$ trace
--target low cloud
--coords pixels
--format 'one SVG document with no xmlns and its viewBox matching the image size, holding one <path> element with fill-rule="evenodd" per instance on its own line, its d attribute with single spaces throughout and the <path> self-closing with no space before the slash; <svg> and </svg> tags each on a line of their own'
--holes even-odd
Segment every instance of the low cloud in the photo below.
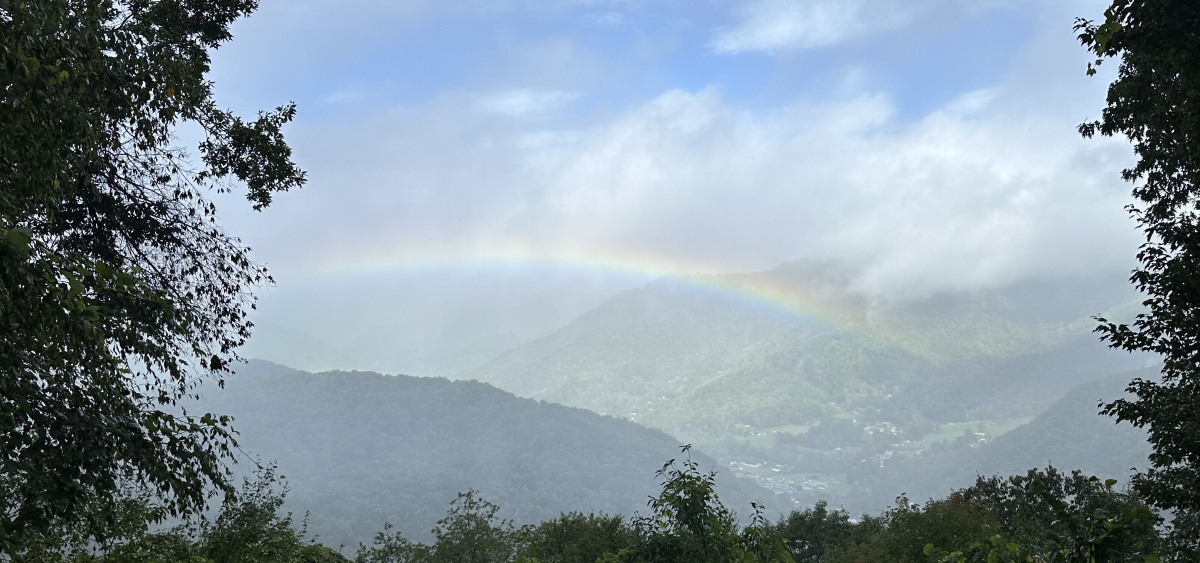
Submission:
<svg viewBox="0 0 1200 563">
<path fill-rule="evenodd" d="M 1070 4 L 1038 17 L 1033 37 L 1017 49 L 1011 73 L 917 118 L 896 112 L 893 94 L 873 87 L 868 64 L 846 69 L 847 85 L 822 99 L 798 98 L 769 107 L 754 107 L 722 93 L 721 86 L 656 89 L 607 102 L 575 83 L 532 79 L 501 84 L 453 84 L 418 99 L 356 101 L 353 94 L 373 89 L 338 85 L 323 118 L 305 114 L 287 130 L 298 160 L 311 174 L 305 189 L 278 199 L 267 215 L 252 213 L 243 202 L 219 202 L 230 231 L 243 237 L 281 282 L 260 309 L 280 324 L 309 330 L 342 347 L 367 346 L 380 355 L 396 342 L 452 342 L 463 336 L 500 342 L 543 334 L 616 292 L 662 274 L 761 270 L 804 257 L 839 257 L 864 265 L 857 286 L 880 297 L 902 297 L 942 290 L 983 288 L 1031 278 L 1104 274 L 1128 269 L 1140 238 L 1123 210 L 1130 194 L 1118 171 L 1133 158 L 1124 140 L 1080 138 L 1074 128 L 1103 106 L 1105 79 L 1084 77 L 1087 58 L 1070 35 L 1070 18 L 1095 6 Z M 823 40 L 844 41 L 891 26 L 914 25 L 911 13 L 880 9 Z M 748 33 L 725 49 L 801 49 L 795 34 L 753 44 Z M 756 2 L 725 32 L 748 29 L 767 2 Z M 917 0 L 910 10 L 964 9 L 965 2 Z M 851 10 L 900 5 L 860 0 Z M 388 370 L 410 370 L 412 355 Z"/>
<path fill-rule="evenodd" d="M 1073 275 L 1126 262 L 1137 239 L 1122 209 L 1129 195 L 1117 172 L 1129 159 L 1129 148 L 1120 141 L 1080 139 L 1071 120 L 1024 113 L 999 88 L 969 93 L 914 123 L 898 119 L 886 94 L 868 94 L 840 102 L 800 103 L 761 113 L 732 107 L 712 88 L 696 91 L 671 90 L 615 118 L 558 129 L 531 130 L 505 116 L 539 108 L 536 95 L 515 95 L 492 108 L 501 115 L 464 111 L 465 98 L 446 99 L 340 128 L 304 132 L 299 147 L 314 176 L 301 198 L 280 198 L 280 214 L 296 221 L 292 228 L 275 229 L 264 243 L 281 267 L 292 272 L 347 268 L 356 260 L 392 262 L 432 256 L 451 262 L 510 256 L 514 247 L 532 260 L 637 255 L 646 262 L 719 271 L 765 269 L 784 261 L 809 256 L 842 256 L 870 264 L 861 286 L 875 292 L 913 292 L 1003 284 L 1034 275 Z"/>
<path fill-rule="evenodd" d="M 525 89 L 517 89 L 495 93 L 480 97 L 476 103 L 476 108 L 483 112 L 512 117 L 516 117 L 547 112 L 560 109 L 575 100 L 579 98 L 579 94 L 573 92 L 559 91 L 541 91 Z"/>
<path fill-rule="evenodd" d="M 774 52 L 825 47 L 853 40 L 876 33 L 899 29 L 919 21 L 949 17 L 997 6 L 1004 2 L 998 0 L 754 0 L 735 9 L 736 24 L 717 29 L 711 43 L 713 50 L 723 53 L 733 53 L 757 51 Z"/>
</svg>

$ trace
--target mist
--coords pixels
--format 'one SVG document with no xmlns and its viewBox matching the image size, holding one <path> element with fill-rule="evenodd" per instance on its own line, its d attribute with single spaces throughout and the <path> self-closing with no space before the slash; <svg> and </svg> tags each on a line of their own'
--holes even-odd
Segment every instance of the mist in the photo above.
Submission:
<svg viewBox="0 0 1200 563">
<path fill-rule="evenodd" d="M 666 275 L 764 271 L 798 258 L 836 258 L 862 265 L 852 287 L 878 300 L 914 299 L 940 291 L 993 289 L 1030 279 L 1113 277 L 1128 271 L 1139 239 L 1122 207 L 1130 200 L 1118 171 L 1132 160 L 1122 140 L 1084 140 L 1073 130 L 1103 103 L 1106 75 L 1086 77 L 1086 58 L 1068 31 L 1075 14 L 1095 12 L 1095 3 L 861 4 L 826 19 L 830 6 L 764 2 L 681 11 L 677 4 L 586 4 L 550 9 L 534 4 L 442 7 L 361 3 L 372 18 L 267 2 L 260 16 L 242 24 L 248 39 L 219 52 L 215 69 L 220 95 L 235 106 L 264 98 L 277 80 L 296 85 L 307 116 L 289 130 L 299 158 L 312 172 L 302 195 L 281 199 L 268 216 L 232 211 L 226 220 L 271 268 L 279 284 L 262 299 L 260 323 L 306 332 L 355 358 L 355 365 L 396 373 L 451 374 L 460 369 L 432 357 L 460 355 L 465 342 L 479 342 L 478 358 L 553 331 L 610 296 Z M 336 44 L 320 38 L 321 51 L 296 34 L 319 21 L 354 39 Z M 460 46 L 434 38 L 433 28 L 479 34 Z M 671 66 L 680 83 L 637 73 Z M 801 27 L 761 27 L 796 20 L 823 27 L 823 35 Z M 246 71 L 267 58 L 275 61 L 264 74 Z M 1002 55 L 984 41 L 1004 38 Z M 425 60 L 422 41 L 442 58 Z"/>
</svg>

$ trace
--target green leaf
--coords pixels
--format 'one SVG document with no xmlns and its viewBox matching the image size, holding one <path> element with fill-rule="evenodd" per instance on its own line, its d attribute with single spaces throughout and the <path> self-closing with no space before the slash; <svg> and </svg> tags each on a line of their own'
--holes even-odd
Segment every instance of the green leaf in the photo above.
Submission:
<svg viewBox="0 0 1200 563">
<path fill-rule="evenodd" d="M 28 257 L 32 240 L 32 232 L 29 228 L 23 227 L 16 227 L 3 232 L 3 239 L 23 257 Z"/>
</svg>

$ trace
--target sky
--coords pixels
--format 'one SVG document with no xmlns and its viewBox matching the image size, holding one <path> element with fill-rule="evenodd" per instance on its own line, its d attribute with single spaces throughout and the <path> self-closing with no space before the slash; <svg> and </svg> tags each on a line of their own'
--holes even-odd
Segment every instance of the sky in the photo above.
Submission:
<svg viewBox="0 0 1200 563">
<path fill-rule="evenodd" d="M 1099 114 L 1114 64 L 1086 77 L 1087 55 L 1072 36 L 1074 18 L 1101 14 L 1106 2 L 1089 0 L 691 0 L 263 0 L 257 13 L 233 26 L 234 40 L 215 52 L 212 73 L 218 103 L 246 115 L 295 100 L 300 114 L 285 131 L 310 182 L 257 214 L 243 201 L 217 196 L 224 222 L 273 272 L 278 285 L 263 292 L 257 318 L 264 327 L 302 331 L 356 358 L 356 366 L 425 376 L 449 372 L 514 343 L 548 333 L 615 293 L 666 275 L 767 270 L 791 259 L 836 257 L 862 266 L 854 288 L 883 300 L 1000 286 L 1031 278 L 1074 278 L 1128 271 L 1140 238 L 1123 208 L 1130 198 L 1118 172 L 1133 159 L 1124 139 L 1082 139 L 1074 128 Z"/>
</svg>

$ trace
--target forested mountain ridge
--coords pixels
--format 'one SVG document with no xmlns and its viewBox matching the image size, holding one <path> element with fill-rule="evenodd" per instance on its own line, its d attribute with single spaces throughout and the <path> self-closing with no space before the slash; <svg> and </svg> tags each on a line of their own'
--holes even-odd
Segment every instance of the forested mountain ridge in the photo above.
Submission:
<svg viewBox="0 0 1200 563">
<path fill-rule="evenodd" d="M 943 496 L 974 481 L 979 476 L 1023 474 L 1027 470 L 1051 466 L 1126 482 L 1136 469 L 1145 470 L 1151 448 L 1144 430 L 1099 414 L 1098 404 L 1129 396 L 1124 389 L 1133 378 L 1155 379 L 1158 370 L 1150 369 L 1117 374 L 1079 385 L 1028 422 L 998 435 L 987 435 L 983 426 L 960 425 L 960 434 L 917 456 L 892 458 L 888 467 L 879 467 L 875 464 L 862 464 L 855 472 L 855 487 L 861 491 L 873 491 L 873 505 L 886 504 L 903 492 L 918 500 Z M 794 448 L 794 455 L 804 455 L 800 449 Z M 824 497 L 835 504 L 839 499 Z"/>
<path fill-rule="evenodd" d="M 1136 295 L 1117 280 L 1045 280 L 970 292 L 941 292 L 901 301 L 872 300 L 854 288 L 855 270 L 833 262 L 793 262 L 768 272 L 663 280 L 617 295 L 550 336 L 510 350 L 471 375 L 522 395 L 621 416 L 665 431 L 712 454 L 738 472 L 804 504 L 823 498 L 843 503 L 851 510 L 881 511 L 899 492 L 919 490 L 905 485 L 907 478 L 925 478 L 905 462 L 959 438 L 967 427 L 989 441 L 1030 421 L 1080 384 L 1147 365 L 1150 358 L 1110 350 L 1093 335 L 1096 313 L 1120 319 L 1136 309 Z M 965 486 L 970 482 L 945 475 L 942 483 Z M 987 474 L 1001 469 L 972 463 L 971 467 Z M 1088 426 L 1097 416 L 1093 408 L 1080 422 Z"/>
<path fill-rule="evenodd" d="M 679 442 L 662 431 L 580 409 L 520 398 L 483 383 L 356 372 L 307 373 L 264 361 L 252 361 L 227 380 L 225 390 L 208 389 L 197 408 L 234 416 L 241 449 L 266 461 L 275 460 L 290 485 L 288 509 L 309 514 L 309 530 L 328 545 L 365 543 L 388 521 L 410 537 L 423 538 L 458 492 L 472 488 L 504 508 L 502 515 L 521 523 L 542 521 L 569 509 L 627 514 L 645 510 L 646 498 L 657 490 L 654 475 L 665 460 L 679 456 Z M 717 480 L 724 500 L 741 515 L 749 514 L 751 500 L 760 499 L 774 505 L 771 493 L 743 479 L 736 479 L 704 454 L 692 454 L 703 468 L 721 470 Z M 249 470 L 253 464 L 244 460 L 238 471 Z"/>
<path fill-rule="evenodd" d="M 1032 416 L 1080 382 L 1140 366 L 1145 360 L 1108 350 L 1091 334 L 1096 313 L 1121 315 L 1137 298 L 1120 283 L 1026 283 L 996 290 L 939 294 L 901 302 L 871 301 L 850 286 L 855 272 L 835 263 L 797 261 L 768 272 L 663 280 L 617 295 L 550 336 L 510 350 L 470 375 L 515 393 L 623 416 L 702 444 L 738 433 L 742 427 L 808 426 L 836 418 L 866 418 L 905 426 L 913 432 L 946 422 Z M 787 306 L 745 296 L 764 289 Z M 992 399 L 999 394 L 1007 398 L 1002 406 Z"/>
</svg>

